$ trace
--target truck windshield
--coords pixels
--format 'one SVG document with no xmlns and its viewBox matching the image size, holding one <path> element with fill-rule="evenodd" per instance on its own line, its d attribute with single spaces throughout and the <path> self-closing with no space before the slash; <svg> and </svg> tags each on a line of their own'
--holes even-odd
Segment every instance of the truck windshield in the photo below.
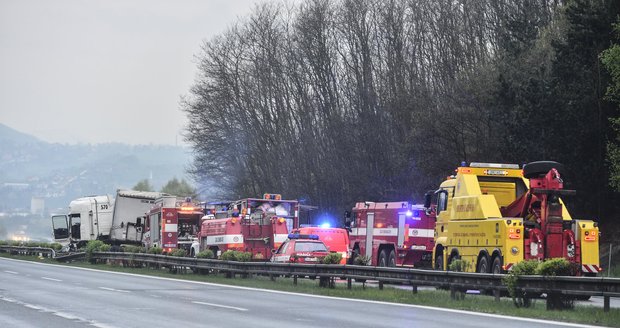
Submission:
<svg viewBox="0 0 620 328">
<path fill-rule="evenodd" d="M 306 242 L 296 242 L 295 247 L 295 251 L 298 252 L 327 252 L 327 250 L 324 244 L 320 242 L 315 242 L 310 241 Z"/>
</svg>

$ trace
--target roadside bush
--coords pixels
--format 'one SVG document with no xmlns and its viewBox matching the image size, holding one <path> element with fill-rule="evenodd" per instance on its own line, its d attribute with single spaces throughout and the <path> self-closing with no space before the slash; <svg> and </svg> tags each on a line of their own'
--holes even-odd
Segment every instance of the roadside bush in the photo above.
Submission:
<svg viewBox="0 0 620 328">
<path fill-rule="evenodd" d="M 62 249 L 62 245 L 59 243 L 51 243 L 50 245 L 50 249 L 51 248 L 55 250 L 58 251 Z"/>
<path fill-rule="evenodd" d="M 323 258 L 322 263 L 325 264 L 340 264 L 340 263 L 342 259 L 342 255 L 341 253 L 333 252 L 335 253 L 330 253 L 325 257 Z"/>
<path fill-rule="evenodd" d="M 236 260 L 240 262 L 247 262 L 251 261 L 252 257 L 252 253 L 250 252 L 237 252 L 236 257 L 237 258 Z"/>
<path fill-rule="evenodd" d="M 109 252 L 112 246 L 107 244 L 102 245 L 99 249 L 99 251 L 104 252 Z"/>
<path fill-rule="evenodd" d="M 206 250 L 200 251 L 196 256 L 197 258 L 208 259 L 212 259 L 214 258 L 214 254 L 212 250 L 208 249 Z"/>
<path fill-rule="evenodd" d="M 220 257 L 221 260 L 230 261 L 237 261 L 237 252 L 232 250 L 228 250 L 224 252 L 223 252 Z"/>
<path fill-rule="evenodd" d="M 183 257 L 187 256 L 187 251 L 184 249 L 176 249 L 172 251 L 168 254 L 168 255 L 176 257 Z"/>
<path fill-rule="evenodd" d="M 516 307 L 531 307 L 531 300 L 525 293 L 517 292 L 516 285 L 517 287 L 518 277 L 524 275 L 532 275 L 536 274 L 536 270 L 540 263 L 538 260 L 529 260 L 525 261 L 522 261 L 514 265 L 511 271 L 508 272 L 502 279 L 503 283 L 505 284 L 512 299 Z"/>
<path fill-rule="evenodd" d="M 163 253 L 163 248 L 159 247 L 153 247 L 148 250 L 149 255 L 150 254 L 159 254 L 159 255 Z"/>
<path fill-rule="evenodd" d="M 471 263 L 469 261 L 461 259 L 456 259 L 450 262 L 449 269 L 451 271 L 459 272 L 463 272 L 467 271 L 467 269 L 471 267 Z"/>
<path fill-rule="evenodd" d="M 366 266 L 370 264 L 371 260 L 372 259 L 368 256 L 364 255 L 358 255 L 358 256 L 354 258 L 353 264 L 356 265 Z"/>
<path fill-rule="evenodd" d="M 131 245 L 126 245 L 122 247 L 123 251 L 123 252 L 132 253 L 144 253 L 145 251 L 145 249 L 143 247 Z"/>
<path fill-rule="evenodd" d="M 554 258 L 556 259 L 551 259 L 540 263 L 536 269 L 534 273 L 538 275 L 549 276 L 564 276 L 572 274 L 571 269 L 571 264 L 566 259 L 562 258 Z"/>
<path fill-rule="evenodd" d="M 86 244 L 85 251 L 85 255 L 88 262 L 94 263 L 95 261 L 92 257 L 94 252 L 96 252 L 100 251 L 101 247 L 105 245 L 102 241 L 98 240 L 91 240 Z"/>
</svg>

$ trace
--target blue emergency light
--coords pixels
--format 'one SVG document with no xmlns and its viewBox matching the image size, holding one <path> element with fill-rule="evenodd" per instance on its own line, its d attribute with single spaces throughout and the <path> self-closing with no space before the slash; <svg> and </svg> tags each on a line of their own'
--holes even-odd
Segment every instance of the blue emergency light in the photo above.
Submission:
<svg viewBox="0 0 620 328">
<path fill-rule="evenodd" d="M 289 239 L 306 239 L 319 240 L 319 236 L 315 234 L 306 234 L 290 233 L 288 236 Z"/>
</svg>

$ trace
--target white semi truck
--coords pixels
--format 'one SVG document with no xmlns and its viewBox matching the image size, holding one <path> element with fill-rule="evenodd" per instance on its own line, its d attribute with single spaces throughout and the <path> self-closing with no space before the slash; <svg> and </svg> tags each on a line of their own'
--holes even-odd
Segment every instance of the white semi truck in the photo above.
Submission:
<svg viewBox="0 0 620 328">
<path fill-rule="evenodd" d="M 79 198 L 70 202 L 68 214 L 52 215 L 52 226 L 55 241 L 71 248 L 78 248 L 91 240 L 100 240 L 112 244 L 131 243 L 140 244 L 142 240 L 145 214 L 149 212 L 155 200 L 167 194 L 159 192 L 146 192 L 130 190 L 118 190 L 114 200 L 109 195 L 101 196 L 91 196 Z"/>
</svg>

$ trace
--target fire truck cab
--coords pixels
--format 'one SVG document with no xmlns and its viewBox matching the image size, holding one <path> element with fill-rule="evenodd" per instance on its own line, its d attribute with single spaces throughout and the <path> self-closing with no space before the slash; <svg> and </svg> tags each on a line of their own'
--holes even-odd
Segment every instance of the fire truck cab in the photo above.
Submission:
<svg viewBox="0 0 620 328">
<path fill-rule="evenodd" d="M 350 246 L 352 253 L 349 263 L 353 264 L 357 256 L 364 255 L 370 258 L 372 266 L 425 266 L 430 265 L 434 243 L 434 219 L 428 216 L 422 205 L 413 205 L 407 202 L 371 202 L 367 201 L 357 203 L 352 212 L 345 213 L 345 224 L 350 230 Z"/>
<path fill-rule="evenodd" d="M 247 198 L 230 203 L 227 208 L 204 216 L 201 221 L 199 239 L 193 243 L 192 249 L 196 254 L 200 251 L 209 249 L 217 256 L 228 250 L 251 252 L 253 260 L 262 260 L 267 261 L 271 258 L 272 250 L 277 249 L 287 238 L 290 231 L 299 226 L 299 206 L 297 200 L 283 200 L 280 194 L 264 194 L 262 198 Z M 225 217 L 221 218 L 224 211 L 226 213 Z"/>
<path fill-rule="evenodd" d="M 153 247 L 160 247 L 164 249 L 164 252 L 169 252 L 179 248 L 187 250 L 190 254 L 191 245 L 198 233 L 200 228 L 200 221 L 204 214 L 203 210 L 199 205 L 192 203 L 191 199 L 180 200 L 175 196 L 164 196 L 157 199 L 153 207 L 147 214 L 144 236 L 143 237 L 143 244 L 147 249 Z"/>
</svg>

